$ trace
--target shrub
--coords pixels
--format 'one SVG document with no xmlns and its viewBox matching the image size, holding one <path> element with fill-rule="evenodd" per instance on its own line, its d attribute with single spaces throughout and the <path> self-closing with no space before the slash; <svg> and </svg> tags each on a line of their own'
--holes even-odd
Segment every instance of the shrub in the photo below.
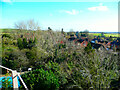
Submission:
<svg viewBox="0 0 120 90">
<path fill-rule="evenodd" d="M 3 33 L 2 38 L 5 37 L 11 38 L 12 37 L 8 34 L 4 34 Z"/>
<path fill-rule="evenodd" d="M 35 44 L 37 41 L 36 37 L 35 40 L 32 40 L 31 37 L 27 43 L 27 39 L 25 38 L 21 39 L 23 38 L 18 38 L 17 40 L 17 44 L 20 50 L 27 48 L 28 49 L 32 49 L 32 47 L 35 47 Z"/>
<path fill-rule="evenodd" d="M 2 89 L 9 90 L 7 89 L 12 90 L 12 83 L 9 79 L 9 78 L 6 77 L 2 79 Z"/>
<path fill-rule="evenodd" d="M 92 48 L 90 41 L 87 45 L 88 46 L 84 48 L 84 49 L 86 53 L 90 53 L 94 51 Z"/>
<path fill-rule="evenodd" d="M 18 46 L 20 50 L 23 49 L 23 43 L 21 42 L 23 42 L 21 38 L 18 38 L 17 43 Z"/>
<path fill-rule="evenodd" d="M 118 80 L 114 79 L 111 81 L 110 85 L 112 89 L 114 89 L 118 90 L 120 87 L 120 75 Z"/>
<path fill-rule="evenodd" d="M 60 65 L 59 64 L 55 62 L 50 61 L 46 64 L 45 65 L 45 69 L 50 70 L 54 71 L 53 72 L 56 76 L 57 78 L 58 76 L 60 87 L 61 89 L 61 86 L 67 83 L 67 81 L 66 77 L 62 72 L 62 70 L 60 70 Z"/>
<path fill-rule="evenodd" d="M 27 48 L 28 42 L 27 44 L 27 39 L 25 37 L 23 40 L 23 44 L 24 48 Z"/>
<path fill-rule="evenodd" d="M 42 89 L 47 90 L 55 90 L 59 88 L 58 78 L 56 78 L 56 77 L 52 71 L 50 70 L 51 71 L 46 71 L 42 69 L 37 69 L 28 73 L 24 74 L 21 76 L 29 89 L 39 90 L 37 89 L 44 90 Z"/>
</svg>

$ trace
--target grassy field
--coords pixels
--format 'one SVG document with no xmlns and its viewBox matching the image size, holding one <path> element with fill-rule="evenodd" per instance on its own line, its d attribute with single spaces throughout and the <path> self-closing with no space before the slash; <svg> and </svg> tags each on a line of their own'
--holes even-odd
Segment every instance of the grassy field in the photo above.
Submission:
<svg viewBox="0 0 120 90">
<path fill-rule="evenodd" d="M 6 34 L 4 33 L 9 34 L 10 34 L 11 31 L 15 31 L 15 29 L 0 29 L 0 34 Z"/>
<path fill-rule="evenodd" d="M 111 37 L 109 36 L 116 37 L 120 37 L 120 34 L 105 34 L 104 33 L 105 37 Z M 101 36 L 101 33 L 88 33 L 91 35 L 97 36 Z"/>
<path fill-rule="evenodd" d="M 120 37 L 120 34 L 103 34 L 107 37 L 111 37 L 109 36 L 116 37 Z"/>
</svg>

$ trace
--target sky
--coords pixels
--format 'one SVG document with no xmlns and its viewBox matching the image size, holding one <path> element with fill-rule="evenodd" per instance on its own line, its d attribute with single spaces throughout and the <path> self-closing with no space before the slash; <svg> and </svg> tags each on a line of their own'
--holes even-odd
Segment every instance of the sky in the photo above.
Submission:
<svg viewBox="0 0 120 90">
<path fill-rule="evenodd" d="M 93 0 L 86 0 L 83 2 L 79 0 L 69 0 L 69 2 L 67 2 L 68 0 L 65 2 L 63 0 L 55 2 L 55 0 L 51 0 L 51 2 L 47 0 L 38 0 L 29 0 L 29 3 L 28 0 L 0 0 L 0 28 L 16 28 L 14 27 L 15 23 L 16 23 L 20 21 L 26 21 L 32 19 L 34 19 L 34 21 L 38 22 L 42 30 L 47 30 L 49 26 L 50 27 L 54 30 L 61 30 L 63 27 L 64 31 L 72 31 L 70 30 L 77 31 L 83 31 L 87 29 L 88 30 L 91 32 L 118 32 L 118 1 L 109 0 L 109 2 L 106 2 L 102 0 L 99 1 L 99 0 L 97 2 Z"/>
</svg>

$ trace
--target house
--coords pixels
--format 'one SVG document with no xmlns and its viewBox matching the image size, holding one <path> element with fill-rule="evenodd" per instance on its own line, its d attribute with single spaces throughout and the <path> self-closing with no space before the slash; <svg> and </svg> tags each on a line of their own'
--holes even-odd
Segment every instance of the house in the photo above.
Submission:
<svg viewBox="0 0 120 90">
<path fill-rule="evenodd" d="M 119 50 L 120 50 L 120 42 L 117 40 L 115 44 L 116 45 L 116 49 Z"/>
<path fill-rule="evenodd" d="M 84 40 L 81 44 L 82 47 L 86 47 L 88 43 L 89 42 Z"/>
<path fill-rule="evenodd" d="M 111 43 L 110 45 L 111 47 L 112 48 L 115 46 L 117 50 L 120 50 L 120 44 L 119 40 L 117 40 L 112 42 Z"/>
<path fill-rule="evenodd" d="M 85 40 L 82 39 L 78 39 L 77 42 L 81 43 Z"/>
<path fill-rule="evenodd" d="M 76 40 L 75 39 L 75 37 L 71 37 L 67 40 L 70 41 Z"/>
<path fill-rule="evenodd" d="M 104 43 L 104 41 L 102 40 L 100 40 L 99 43 Z"/>
<path fill-rule="evenodd" d="M 95 44 L 92 46 L 94 50 L 95 49 L 96 49 L 100 51 L 102 50 L 106 50 L 105 46 L 101 44 Z"/>
<path fill-rule="evenodd" d="M 106 47 L 110 49 L 110 46 L 111 42 L 109 41 L 106 45 Z"/>
<path fill-rule="evenodd" d="M 86 34 L 81 34 L 81 37 L 86 37 Z"/>
<path fill-rule="evenodd" d="M 79 32 L 76 32 L 75 34 L 78 39 L 79 37 Z"/>
</svg>

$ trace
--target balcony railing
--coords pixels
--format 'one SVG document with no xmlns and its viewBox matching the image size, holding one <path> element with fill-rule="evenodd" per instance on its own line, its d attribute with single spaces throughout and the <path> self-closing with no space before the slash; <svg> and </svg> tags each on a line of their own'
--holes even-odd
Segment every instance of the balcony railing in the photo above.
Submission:
<svg viewBox="0 0 120 90">
<path fill-rule="evenodd" d="M 10 69 L 1 65 L 0 64 L 0 68 L 3 68 L 7 70 L 12 72 L 12 76 L 13 86 L 13 90 L 14 90 L 18 89 L 16 90 L 20 89 L 18 87 L 17 75 L 18 76 L 22 83 L 25 89 L 28 90 L 27 86 L 26 85 L 23 80 L 19 74 L 19 73 L 16 72 L 18 71 Z"/>
</svg>

